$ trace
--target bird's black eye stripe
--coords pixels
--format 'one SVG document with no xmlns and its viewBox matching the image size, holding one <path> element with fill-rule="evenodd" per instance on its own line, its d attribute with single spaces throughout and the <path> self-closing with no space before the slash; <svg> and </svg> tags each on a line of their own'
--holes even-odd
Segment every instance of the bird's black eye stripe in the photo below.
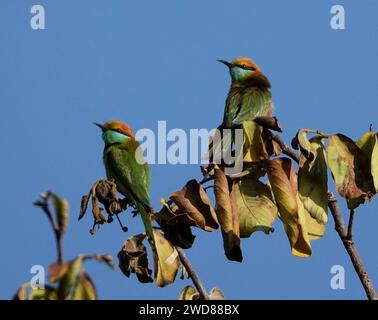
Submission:
<svg viewBox="0 0 378 320">
<path fill-rule="evenodd" d="M 240 65 L 235 65 L 238 67 L 245 70 L 250 70 L 254 71 L 257 70 L 253 67 L 245 66 L 247 65 L 244 64 Z"/>
</svg>

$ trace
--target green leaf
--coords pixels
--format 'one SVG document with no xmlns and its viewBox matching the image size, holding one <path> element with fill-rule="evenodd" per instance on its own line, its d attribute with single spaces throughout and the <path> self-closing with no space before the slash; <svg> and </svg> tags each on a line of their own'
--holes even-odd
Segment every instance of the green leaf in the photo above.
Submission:
<svg viewBox="0 0 378 320">
<path fill-rule="evenodd" d="M 315 136 L 308 142 L 310 143 L 313 156 L 313 160 L 310 160 L 301 154 L 300 159 L 298 175 L 298 190 L 300 198 L 303 203 L 304 207 L 315 220 L 319 223 L 326 224 L 328 220 L 327 210 L 328 206 L 327 166 L 325 149 L 320 136 Z"/>
<path fill-rule="evenodd" d="M 370 165 L 368 157 L 364 153 L 351 139 L 341 134 L 337 134 L 329 137 L 329 143 L 327 153 L 329 166 L 336 184 L 336 189 L 339 194 L 348 200 L 348 205 L 350 209 L 357 204 L 362 202 L 364 200 L 371 198 L 371 192 L 375 191 L 373 179 L 370 170 Z"/>
<path fill-rule="evenodd" d="M 173 247 L 171 243 L 164 237 L 163 233 L 155 229 L 152 231 L 154 232 L 155 246 L 156 250 L 153 250 L 154 258 L 155 281 L 157 286 L 162 287 L 173 283 L 176 277 L 179 268 L 181 264 L 179 259 L 177 250 Z"/>
<path fill-rule="evenodd" d="M 277 208 L 273 201 L 272 192 L 269 186 L 259 181 L 252 178 L 245 177 L 234 181 L 233 188 L 233 192 L 235 195 L 237 208 L 239 216 L 240 234 L 242 238 L 250 237 L 251 234 L 256 231 L 262 231 L 268 234 L 269 232 L 273 231 L 272 226 L 277 216 Z"/>
<path fill-rule="evenodd" d="M 179 297 L 179 300 L 198 300 L 199 298 L 199 294 L 193 286 L 189 285 L 185 287 L 181 290 Z"/>
<path fill-rule="evenodd" d="M 218 223 L 215 211 L 211 204 L 206 192 L 203 188 L 195 179 L 188 181 L 184 188 L 171 194 L 169 197 L 178 207 L 178 213 L 182 214 L 181 218 L 185 220 L 192 225 L 200 228 L 206 231 L 215 231 L 218 227 Z"/>
<path fill-rule="evenodd" d="M 84 272 L 82 276 L 79 278 L 73 298 L 73 300 L 95 300 L 97 299 L 97 295 L 95 286 L 88 274 Z"/>
<path fill-rule="evenodd" d="M 306 219 L 305 210 L 300 200 L 297 190 L 297 176 L 294 170 L 291 160 L 287 158 L 279 158 L 265 161 L 266 168 L 274 196 L 280 215 L 282 221 L 292 249 L 292 254 L 299 257 L 309 257 L 311 254 L 311 248 L 307 230 L 306 227 Z"/>
<path fill-rule="evenodd" d="M 363 152 L 367 157 L 370 164 L 370 168 L 375 188 L 375 193 L 377 193 L 378 191 L 378 132 L 369 131 L 364 134 L 356 144 Z"/>
<path fill-rule="evenodd" d="M 52 200 L 56 215 L 60 234 L 63 235 L 66 230 L 68 225 L 69 215 L 69 203 L 65 199 L 61 198 L 54 194 L 52 196 Z"/>
<path fill-rule="evenodd" d="M 61 279 L 59 283 L 58 292 L 60 298 L 63 299 L 71 298 L 72 295 L 77 285 L 78 279 L 81 275 L 83 271 L 82 258 L 82 256 L 79 256 L 79 257 L 69 262 L 68 263 L 68 269 L 65 273 L 64 275 Z"/>
<path fill-rule="evenodd" d="M 218 222 L 221 226 L 225 254 L 228 259 L 232 261 L 237 261 L 241 262 L 243 258 L 240 246 L 240 238 L 239 217 L 237 207 L 235 194 L 231 193 L 232 185 L 232 181 L 227 179 L 227 178 L 223 171 L 217 166 L 214 168 L 214 180 L 215 178 L 214 192 L 216 200 L 216 210 Z"/>
</svg>

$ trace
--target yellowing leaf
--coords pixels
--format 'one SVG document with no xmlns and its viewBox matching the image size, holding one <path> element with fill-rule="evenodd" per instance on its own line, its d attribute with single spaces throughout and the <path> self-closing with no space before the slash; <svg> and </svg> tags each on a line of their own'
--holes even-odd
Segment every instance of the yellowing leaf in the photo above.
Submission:
<svg viewBox="0 0 378 320">
<path fill-rule="evenodd" d="M 329 137 L 329 143 L 327 153 L 329 166 L 332 172 L 336 185 L 337 192 L 343 197 L 350 201 L 355 201 L 356 198 L 366 199 L 370 199 L 372 191 L 375 191 L 372 176 L 370 172 L 370 164 L 368 158 L 358 146 L 349 138 L 341 134 L 337 134 Z M 350 204 L 352 202 L 349 202 L 349 207 L 352 208 Z M 358 203 L 362 201 L 357 201 Z"/>
<path fill-rule="evenodd" d="M 280 215 L 282 221 L 291 246 L 293 255 L 300 257 L 307 257 L 311 255 L 311 247 L 306 228 L 306 218 L 303 205 L 300 201 L 297 191 L 297 177 L 290 159 L 286 158 L 279 158 L 265 161 L 266 168 L 274 196 Z"/>
<path fill-rule="evenodd" d="M 211 204 L 206 192 L 200 184 L 195 180 L 190 180 L 185 186 L 184 188 L 171 194 L 169 198 L 178 206 L 178 213 L 184 214 L 183 218 L 187 218 L 190 223 L 194 226 L 198 227 L 206 231 L 212 231 L 218 228 L 218 223 L 215 211 Z"/>
<path fill-rule="evenodd" d="M 31 291 L 28 299 L 31 300 L 58 300 L 58 294 L 55 288 L 48 286 L 47 286 L 43 289 L 32 289 Z"/>
<path fill-rule="evenodd" d="M 49 282 L 54 283 L 58 281 L 65 275 L 68 270 L 70 266 L 70 264 L 68 263 L 61 264 L 57 262 L 54 263 L 49 266 Z"/>
<path fill-rule="evenodd" d="M 368 132 L 364 134 L 356 144 L 363 152 L 367 157 L 370 164 L 370 168 L 375 188 L 375 193 L 377 193 L 378 191 L 378 133 L 376 132 L 368 131 Z"/>
<path fill-rule="evenodd" d="M 259 161 L 263 158 L 269 158 L 265 149 L 262 137 L 262 128 L 254 121 L 244 121 L 242 125 L 243 127 L 244 142 L 243 147 L 243 153 L 244 155 L 243 160 L 246 162 L 252 162 Z"/>
<path fill-rule="evenodd" d="M 303 156 L 310 161 L 312 161 L 313 160 L 315 156 L 315 152 L 316 152 L 313 147 L 309 140 L 308 141 L 306 130 L 302 129 L 300 130 L 299 130 L 295 138 L 298 145 Z"/>
<path fill-rule="evenodd" d="M 240 242 L 239 219 L 235 195 L 231 192 L 232 182 L 228 180 L 225 174 L 217 165 L 214 170 L 214 180 L 215 178 L 214 192 L 216 200 L 216 211 L 218 220 L 221 227 L 225 254 L 228 259 L 232 261 L 237 261 L 241 262 L 243 258 L 240 246 Z"/>
<path fill-rule="evenodd" d="M 314 219 L 320 223 L 326 224 L 328 220 L 327 212 L 328 204 L 327 172 L 327 167 L 325 150 L 320 137 L 316 136 L 309 141 L 311 151 L 313 155 L 313 160 L 310 160 L 301 154 L 300 159 L 298 175 L 298 190 L 300 198 L 303 203 L 304 207 Z"/>
<path fill-rule="evenodd" d="M 154 229 L 153 231 L 154 235 L 156 252 L 155 250 L 153 250 L 154 258 L 155 279 L 157 286 L 162 287 L 173 283 L 176 277 L 179 268 L 181 264 L 179 259 L 177 250 L 173 247 L 171 243 L 164 237 L 163 233 L 159 231 Z"/>
<path fill-rule="evenodd" d="M 237 208 L 239 216 L 240 234 L 241 237 L 246 238 L 256 231 L 262 231 L 268 234 L 269 232 L 273 231 L 272 226 L 277 216 L 277 208 L 273 201 L 272 193 L 269 186 L 255 179 L 246 177 L 242 179 L 234 181 L 233 190 L 236 200 Z"/>
<path fill-rule="evenodd" d="M 189 285 L 185 287 L 181 290 L 179 297 L 179 300 L 198 300 L 199 298 L 199 294 L 193 286 Z"/>
<path fill-rule="evenodd" d="M 57 218 L 58 226 L 60 234 L 63 235 L 66 230 L 68 225 L 69 215 L 69 206 L 68 201 L 57 196 L 58 195 L 52 194 L 52 199 Z"/>
<path fill-rule="evenodd" d="M 83 267 L 82 264 L 82 256 L 79 256 L 79 257 L 69 262 L 68 269 L 60 280 L 58 290 L 59 297 L 61 297 L 61 299 L 65 299 L 70 298 L 73 293 L 73 291 L 77 284 L 77 281 L 80 276 L 82 272 Z"/>
<path fill-rule="evenodd" d="M 96 300 L 97 296 L 96 289 L 91 279 L 87 273 L 83 273 L 83 274 L 78 281 L 73 298 L 73 300 Z"/>
</svg>

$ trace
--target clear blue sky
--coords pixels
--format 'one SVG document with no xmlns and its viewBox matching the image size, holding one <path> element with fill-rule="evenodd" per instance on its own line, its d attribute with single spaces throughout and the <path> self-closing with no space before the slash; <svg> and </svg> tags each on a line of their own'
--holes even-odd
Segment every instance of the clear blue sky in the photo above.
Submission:
<svg viewBox="0 0 378 320">
<path fill-rule="evenodd" d="M 81 196 L 87 192 L 92 182 L 105 175 L 102 164 L 102 143 L 98 129 L 91 124 L 117 117 L 127 121 L 133 129 L 146 128 L 157 129 L 157 120 L 166 120 L 169 128 L 213 128 L 221 121 L 229 80 L 227 70 L 215 59 L 231 59 L 236 56 L 248 56 L 253 58 L 272 82 L 276 113 L 284 129 L 283 137 L 289 142 L 299 127 L 320 129 L 328 133 L 344 132 L 356 140 L 372 124 L 378 129 L 377 99 L 378 51 L 378 4 L 376 0 L 352 1 L 303 1 L 297 0 L 279 1 L 135 1 L 75 0 L 56 1 L 2 0 L 0 6 L 0 87 L 1 201 L 2 221 L 0 225 L 1 271 L 0 298 L 9 299 L 21 283 L 30 279 L 30 267 L 36 263 L 47 267 L 55 258 L 55 243 L 46 218 L 32 203 L 40 193 L 50 188 L 70 201 L 72 210 L 69 230 L 64 240 L 65 258 L 71 258 L 80 253 L 104 252 L 115 256 L 126 238 L 141 231 L 140 220 L 128 218 L 130 233 L 123 234 L 116 224 L 106 225 L 93 237 L 88 231 L 92 222 L 89 214 L 83 221 L 77 221 Z M 269 236 L 259 233 L 242 241 L 244 260 L 242 264 L 227 261 L 224 256 L 220 232 L 210 233 L 194 230 L 197 236 L 194 247 L 187 253 L 207 288 L 216 286 L 222 289 L 227 298 L 243 299 L 274 298 L 318 298 L 335 299 L 364 298 L 364 292 L 330 220 L 324 238 L 313 243 L 313 256 L 306 261 L 292 256 L 281 223 L 277 220 L 274 233 Z M 143 298 L 176 299 L 181 288 L 191 282 L 179 280 L 164 289 L 138 283 L 135 277 L 125 278 L 119 270 L 112 271 L 93 262 L 86 265 L 97 286 L 100 299 L 132 299 Z M 362 206 L 357 212 L 355 224 L 355 241 L 373 281 L 378 287 L 378 257 L 376 253 L 378 217 L 378 203 L 376 198 L 371 204 Z M 158 209 L 160 198 L 181 187 L 189 178 L 201 178 L 197 165 L 153 165 L 152 169 L 152 203 Z M 336 32 L 330 28 L 330 6 L 344 3 L 346 12 L 346 30 Z M 30 9 L 33 4 L 43 4 L 46 11 L 46 30 L 35 31 L 30 28 Z M 337 264 L 344 265 L 346 273 L 346 289 L 335 291 L 330 288 L 330 267 Z"/>
</svg>

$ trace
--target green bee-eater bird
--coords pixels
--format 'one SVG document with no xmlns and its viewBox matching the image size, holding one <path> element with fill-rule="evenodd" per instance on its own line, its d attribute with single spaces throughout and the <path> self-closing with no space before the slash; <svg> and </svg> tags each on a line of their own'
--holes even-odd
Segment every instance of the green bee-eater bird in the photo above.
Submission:
<svg viewBox="0 0 378 320">
<path fill-rule="evenodd" d="M 105 145 L 103 153 L 103 160 L 106 172 L 107 178 L 115 181 L 118 191 L 126 197 L 129 201 L 141 214 L 147 234 L 152 242 L 153 236 L 150 217 L 149 216 L 151 212 L 149 193 L 150 189 L 150 173 L 148 165 L 144 160 L 142 152 L 139 147 L 139 143 L 135 139 L 134 135 L 129 126 L 125 123 L 118 120 L 111 120 L 102 125 L 95 123 L 102 131 L 102 138 Z"/>
<path fill-rule="evenodd" d="M 269 81 L 256 64 L 247 58 L 241 57 L 242 58 L 237 58 L 230 62 L 219 60 L 218 61 L 226 65 L 229 69 L 232 81 L 226 102 L 222 127 L 225 128 L 232 128 L 243 123 L 245 120 L 252 120 L 256 117 L 263 116 L 272 116 L 273 107 L 272 98 L 270 90 L 270 83 Z"/>
</svg>

